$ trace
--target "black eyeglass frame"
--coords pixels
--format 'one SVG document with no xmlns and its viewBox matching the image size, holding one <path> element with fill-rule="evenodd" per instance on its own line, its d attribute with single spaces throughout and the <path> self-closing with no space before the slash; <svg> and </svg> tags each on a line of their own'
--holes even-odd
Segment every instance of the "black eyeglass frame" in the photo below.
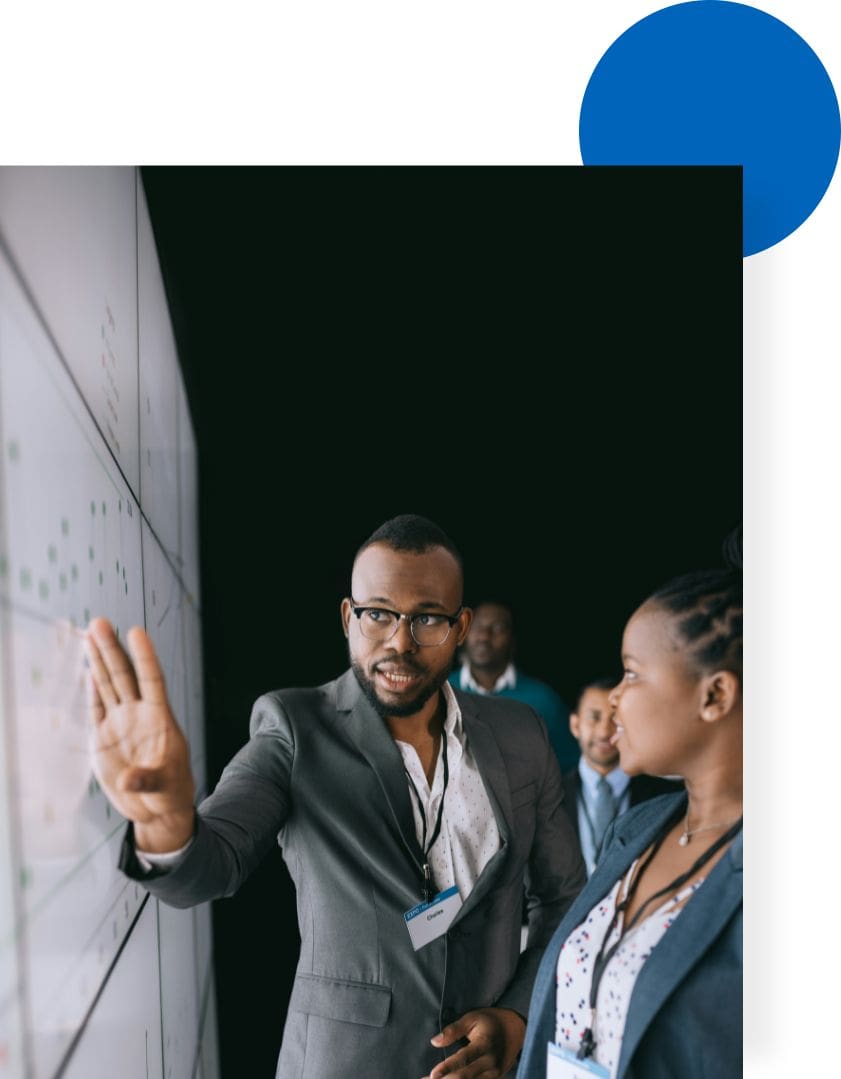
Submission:
<svg viewBox="0 0 841 1079">
<path fill-rule="evenodd" d="M 451 615 L 436 611 L 425 611 L 407 614 L 390 609 L 375 605 L 362 606 L 357 604 L 353 598 L 349 597 L 351 610 L 361 624 L 361 617 L 367 611 L 378 611 L 394 616 L 396 620 L 392 633 L 388 636 L 380 639 L 367 637 L 362 630 L 360 625 L 360 630 L 367 639 L 374 640 L 384 643 L 392 639 L 397 634 L 401 620 L 408 620 L 411 637 L 419 647 L 438 647 L 446 642 L 454 626 L 465 609 L 464 604 L 460 605 L 456 613 Z M 442 639 L 434 644 L 429 644 L 419 641 L 414 632 L 415 619 L 430 616 L 445 619 L 448 623 L 447 632 Z"/>
</svg>

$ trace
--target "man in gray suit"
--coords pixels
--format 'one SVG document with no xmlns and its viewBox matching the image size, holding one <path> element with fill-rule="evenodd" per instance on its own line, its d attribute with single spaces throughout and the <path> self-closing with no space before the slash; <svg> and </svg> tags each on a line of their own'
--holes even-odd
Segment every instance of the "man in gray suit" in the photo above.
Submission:
<svg viewBox="0 0 841 1079">
<path fill-rule="evenodd" d="M 522 1045 L 532 983 L 545 945 L 586 877 L 562 800 L 560 773 L 542 722 L 530 708 L 514 701 L 460 694 L 446 683 L 455 651 L 465 638 L 472 615 L 463 605 L 461 557 L 443 532 L 424 518 L 407 515 L 386 523 L 359 549 L 353 566 L 351 595 L 340 606 L 352 670 L 319 688 L 272 691 L 253 706 L 250 740 L 226 768 L 214 793 L 195 810 L 188 747 L 169 709 L 158 663 L 146 634 L 136 627 L 128 635 L 131 662 L 106 621 L 96 618 L 88 631 L 95 766 L 104 790 L 130 822 L 120 866 L 162 900 L 181 907 L 233 893 L 277 840 L 297 889 L 301 952 L 277 1069 L 279 1079 L 493 1077 L 510 1073 Z M 528 919 L 528 947 L 520 954 L 521 910 L 524 881 Z"/>
</svg>

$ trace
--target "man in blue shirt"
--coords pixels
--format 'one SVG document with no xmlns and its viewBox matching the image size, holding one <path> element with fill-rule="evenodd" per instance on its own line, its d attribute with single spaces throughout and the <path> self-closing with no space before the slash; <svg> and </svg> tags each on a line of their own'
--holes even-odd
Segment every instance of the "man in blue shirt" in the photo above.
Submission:
<svg viewBox="0 0 841 1079">
<path fill-rule="evenodd" d="M 578 745 L 569 730 L 569 710 L 557 693 L 547 684 L 523 674 L 514 664 L 515 641 L 512 610 L 507 603 L 484 601 L 475 606 L 472 623 L 463 647 L 461 669 L 453 673 L 449 680 L 453 686 L 464 691 L 512 698 L 527 703 L 540 715 L 546 725 L 549 737 L 562 771 L 573 766 L 579 755 Z"/>
<path fill-rule="evenodd" d="M 576 832 L 589 876 L 593 872 L 607 828 L 614 818 L 640 802 L 657 795 L 681 789 L 679 782 L 643 775 L 630 777 L 619 767 L 619 753 L 613 741 L 616 731 L 613 710 L 609 703 L 609 695 L 618 678 L 600 678 L 587 683 L 581 691 L 575 710 L 570 717 L 570 728 L 580 747 L 581 755 L 578 764 L 563 775 L 565 795 L 562 807 L 567 813 Z"/>
</svg>

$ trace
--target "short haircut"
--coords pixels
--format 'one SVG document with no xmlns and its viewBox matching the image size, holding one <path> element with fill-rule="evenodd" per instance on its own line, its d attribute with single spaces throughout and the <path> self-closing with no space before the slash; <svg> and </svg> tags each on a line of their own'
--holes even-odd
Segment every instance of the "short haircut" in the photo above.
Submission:
<svg viewBox="0 0 841 1079">
<path fill-rule="evenodd" d="M 373 532 L 357 550 L 354 561 L 369 547 L 378 543 L 385 544 L 394 550 L 421 554 L 435 547 L 441 547 L 452 554 L 463 575 L 463 562 L 457 547 L 441 528 L 429 519 L 415 514 L 403 514 L 388 520 Z"/>
<path fill-rule="evenodd" d="M 594 678 L 583 684 L 579 690 L 574 711 L 579 713 L 582 699 L 585 693 L 591 689 L 606 691 L 612 690 L 622 679 L 618 676 L 603 675 Z"/>
<path fill-rule="evenodd" d="M 516 621 L 516 616 L 514 606 L 510 600 L 494 595 L 485 595 L 470 604 L 474 612 L 484 606 L 497 606 L 503 608 L 509 615 L 513 627 Z"/>
</svg>

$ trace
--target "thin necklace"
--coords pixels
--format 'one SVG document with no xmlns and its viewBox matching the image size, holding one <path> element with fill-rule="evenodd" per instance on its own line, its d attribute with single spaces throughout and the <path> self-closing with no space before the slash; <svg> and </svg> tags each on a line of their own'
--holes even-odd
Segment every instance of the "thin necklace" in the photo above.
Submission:
<svg viewBox="0 0 841 1079">
<path fill-rule="evenodd" d="M 678 844 L 683 847 L 688 845 L 692 836 L 705 832 L 729 826 L 736 821 L 731 821 L 714 824 L 690 830 L 688 826 L 690 821 L 687 809 L 683 832 L 678 840 Z"/>
</svg>

